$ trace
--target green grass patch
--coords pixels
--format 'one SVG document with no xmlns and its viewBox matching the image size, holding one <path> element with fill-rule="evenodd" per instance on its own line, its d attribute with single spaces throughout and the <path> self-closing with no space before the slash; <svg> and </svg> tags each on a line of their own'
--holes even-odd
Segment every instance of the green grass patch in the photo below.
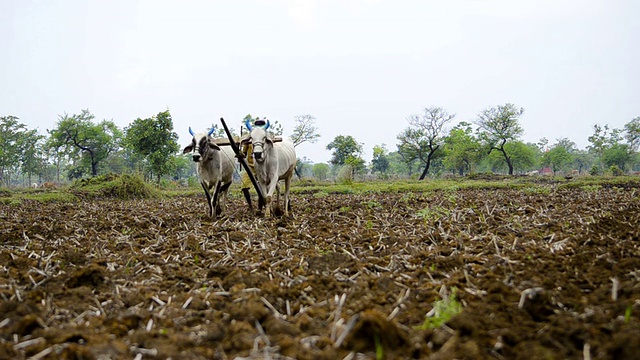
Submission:
<svg viewBox="0 0 640 360">
<path fill-rule="evenodd" d="M 440 218 L 446 217 L 450 216 L 450 210 L 447 208 L 439 206 L 435 206 L 432 208 L 428 208 L 422 209 L 417 212 L 417 215 L 425 220 L 425 222 L 430 224 L 436 221 L 440 220 Z"/>
<path fill-rule="evenodd" d="M 580 176 L 557 186 L 560 188 L 581 188 L 587 191 L 594 191 L 605 187 L 607 188 L 616 187 L 627 188 L 631 187 L 636 188 L 640 188 L 640 178 L 637 176 L 618 176 L 614 177 L 608 176 Z"/>
<path fill-rule="evenodd" d="M 551 192 L 551 188 L 547 186 L 527 186 L 522 189 L 522 191 L 526 194 L 534 194 L 549 195 Z"/>
<path fill-rule="evenodd" d="M 386 181 L 356 182 L 349 184 L 330 183 L 316 184 L 305 183 L 303 186 L 298 186 L 298 182 L 294 183 L 291 189 L 291 193 L 312 193 L 324 191 L 330 194 L 354 194 L 377 193 L 425 192 L 441 190 L 454 191 L 465 189 L 489 189 L 512 188 L 522 188 L 527 186 L 527 183 L 520 183 L 512 181 L 500 180 L 466 180 L 463 178 L 454 180 L 403 180 L 390 182 Z"/>
<path fill-rule="evenodd" d="M 314 199 L 315 198 L 323 198 L 328 196 L 330 194 L 325 191 L 319 191 L 313 194 Z"/>
<path fill-rule="evenodd" d="M 452 288 L 451 294 L 444 298 L 433 303 L 434 312 L 433 316 L 427 317 L 424 323 L 419 328 L 423 330 L 439 328 L 453 317 L 462 311 L 462 305 L 457 299 L 456 292 L 457 294 L 457 288 Z"/>
<path fill-rule="evenodd" d="M 50 202 L 75 202 L 79 200 L 74 194 L 61 190 L 45 191 L 47 190 L 35 190 L 29 189 L 27 190 L 21 190 L 13 191 L 5 190 L 0 193 L 0 203 L 15 206 L 21 205 L 25 202 L 35 201 L 43 203 Z"/>
</svg>

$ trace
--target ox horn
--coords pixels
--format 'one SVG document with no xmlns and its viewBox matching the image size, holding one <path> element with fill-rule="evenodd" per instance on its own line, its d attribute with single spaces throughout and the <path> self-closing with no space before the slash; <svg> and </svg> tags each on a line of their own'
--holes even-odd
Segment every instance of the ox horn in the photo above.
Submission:
<svg viewBox="0 0 640 360">
<path fill-rule="evenodd" d="M 190 126 L 189 129 L 189 133 L 193 136 L 195 136 L 194 132 L 192 130 Z"/>
<path fill-rule="evenodd" d="M 213 133 L 216 129 L 215 124 L 210 130 L 207 135 L 208 136 L 212 135 Z"/>
<path fill-rule="evenodd" d="M 269 128 L 270 126 L 270 122 L 267 118 L 267 120 L 266 124 L 264 128 L 265 130 Z"/>
<path fill-rule="evenodd" d="M 250 119 L 246 119 L 245 121 L 245 125 L 248 130 L 251 131 L 252 129 L 251 125 L 250 124 Z"/>
</svg>

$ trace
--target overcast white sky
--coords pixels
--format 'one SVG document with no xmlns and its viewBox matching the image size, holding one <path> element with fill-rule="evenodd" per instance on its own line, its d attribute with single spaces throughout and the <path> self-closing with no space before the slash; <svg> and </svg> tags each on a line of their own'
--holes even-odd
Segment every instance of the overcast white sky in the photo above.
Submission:
<svg viewBox="0 0 640 360">
<path fill-rule="evenodd" d="M 318 144 L 301 144 L 297 153 L 319 163 L 330 160 L 331 153 L 324 148 L 338 135 L 351 135 L 364 144 L 365 160 L 370 162 L 373 145 L 384 144 L 395 152 L 398 134 L 408 126 L 406 118 L 434 105 L 457 115 L 455 121 L 474 121 L 482 109 L 510 102 L 525 109 L 522 121 L 525 142 L 568 137 L 583 149 L 595 123 L 619 128 L 640 114 L 640 0 L 392 0 L 266 0 L 260 1 L 0 0 L 0 116 L 12 115 L 44 134 L 64 114 L 77 114 L 87 108 L 99 120 L 110 119 L 123 128 L 137 118 L 147 118 L 169 108 L 182 147 L 189 143 L 188 126 L 202 130 L 222 117 L 235 127 L 247 113 L 280 121 L 290 135 L 295 114 L 313 114 L 321 136 Z"/>
</svg>

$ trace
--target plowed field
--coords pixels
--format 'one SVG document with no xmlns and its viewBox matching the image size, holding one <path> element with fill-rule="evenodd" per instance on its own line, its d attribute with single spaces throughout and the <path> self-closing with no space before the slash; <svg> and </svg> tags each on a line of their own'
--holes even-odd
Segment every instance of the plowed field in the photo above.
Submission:
<svg viewBox="0 0 640 360">
<path fill-rule="evenodd" d="M 412 359 L 640 359 L 640 188 L 634 183 L 623 186 L 560 188 L 545 186 L 516 189 L 471 189 L 425 192 L 347 194 L 292 194 L 293 218 L 266 219 L 248 210 L 242 198 L 234 196 L 221 219 L 209 219 L 203 194 L 156 200 L 96 200 L 67 203 L 24 201 L 20 204 L 0 204 L 0 359 L 15 359 Z M 460 313 L 439 325 L 441 303 L 460 304 Z"/>
</svg>

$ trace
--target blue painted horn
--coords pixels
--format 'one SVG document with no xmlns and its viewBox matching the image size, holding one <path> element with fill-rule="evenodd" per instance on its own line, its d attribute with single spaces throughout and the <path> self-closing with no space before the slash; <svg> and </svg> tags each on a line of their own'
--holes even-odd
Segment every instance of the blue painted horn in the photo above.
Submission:
<svg viewBox="0 0 640 360">
<path fill-rule="evenodd" d="M 207 136 L 208 136 L 212 135 L 215 130 L 215 126 L 212 126 L 212 127 L 208 133 Z"/>
<path fill-rule="evenodd" d="M 190 126 L 189 129 L 189 133 L 193 136 L 195 136 L 194 132 L 192 130 Z"/>
<path fill-rule="evenodd" d="M 248 130 L 251 131 L 252 129 L 251 125 L 250 124 L 250 119 L 246 119 L 245 121 L 245 125 Z"/>
<path fill-rule="evenodd" d="M 270 122 L 267 118 L 267 122 L 265 128 L 264 127 L 265 130 L 269 128 L 270 126 Z"/>
</svg>

